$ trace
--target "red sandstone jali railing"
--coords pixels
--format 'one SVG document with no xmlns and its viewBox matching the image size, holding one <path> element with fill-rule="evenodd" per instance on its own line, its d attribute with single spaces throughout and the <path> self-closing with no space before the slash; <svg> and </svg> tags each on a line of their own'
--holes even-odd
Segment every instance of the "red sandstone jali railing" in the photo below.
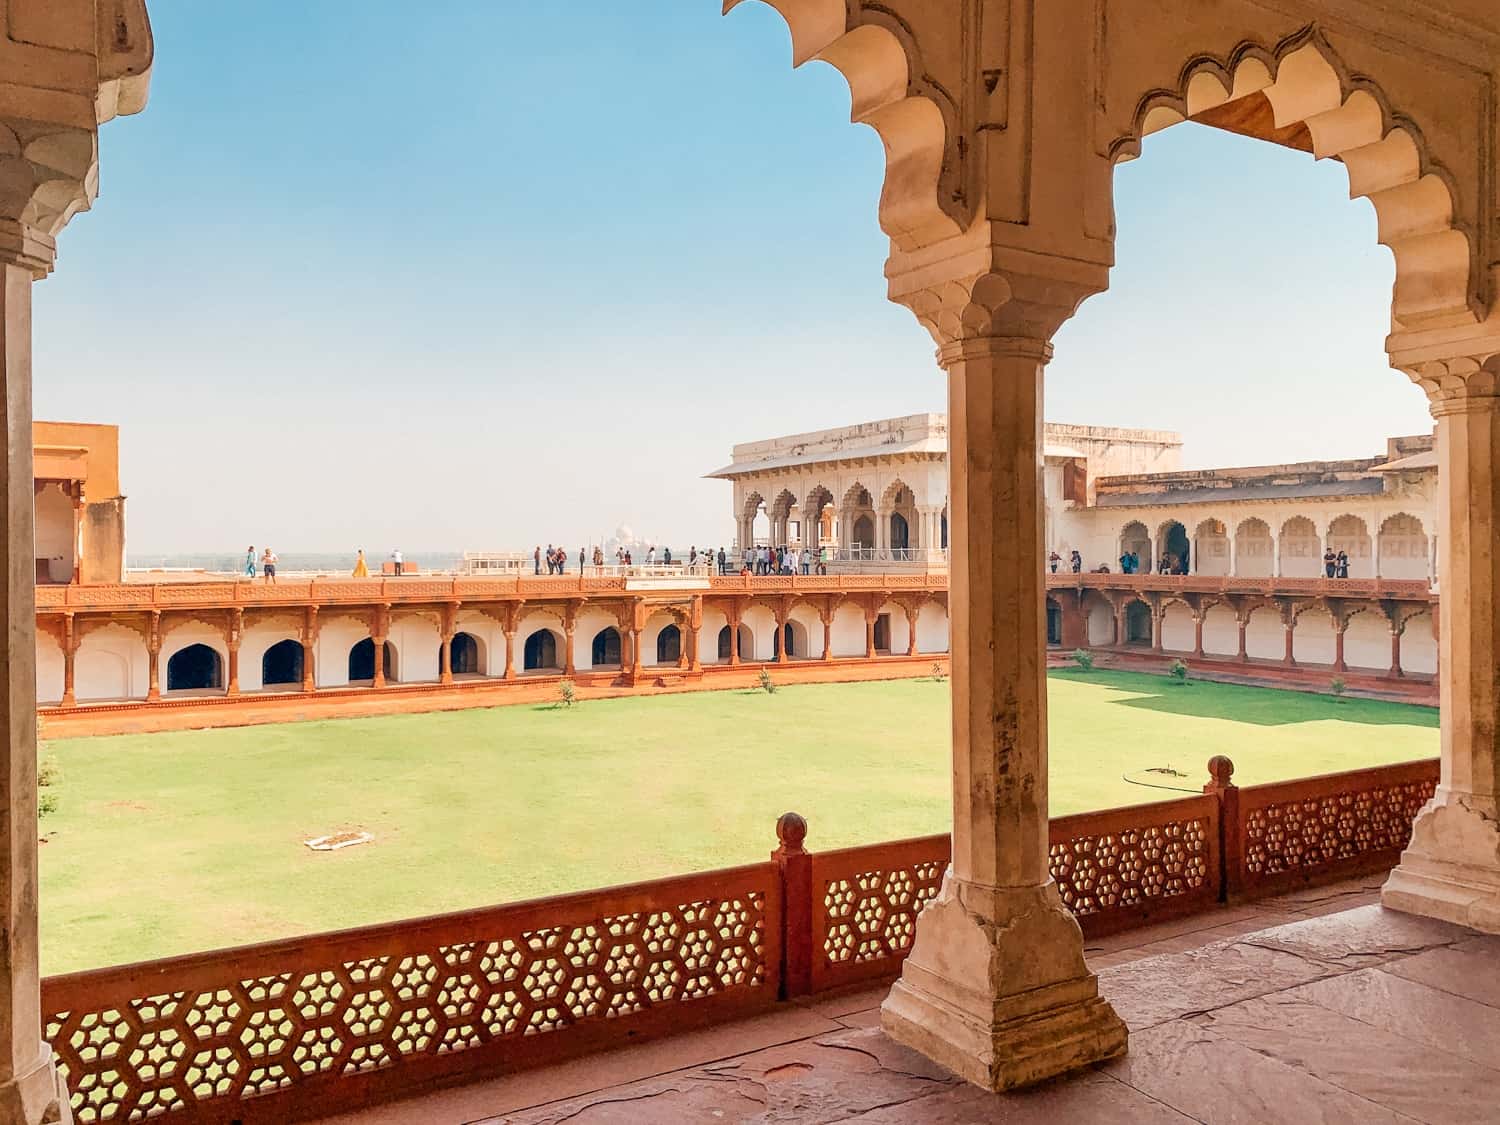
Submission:
<svg viewBox="0 0 1500 1125">
<path fill-rule="evenodd" d="M 781 846 L 767 863 L 504 906 L 47 978 L 41 987 L 46 1034 L 60 1058 L 80 1125 L 168 1116 L 174 1121 L 263 1123 L 304 1119 L 456 1081 L 477 1079 L 770 1009 L 780 999 L 895 978 L 911 946 L 920 909 L 937 893 L 949 858 L 949 836 L 934 836 L 814 854 L 805 849 L 806 822 L 789 813 L 777 823 Z M 1227 758 L 1214 758 L 1203 795 L 1054 819 L 1050 826 L 1050 866 L 1061 897 L 1090 936 L 1307 884 L 1390 867 L 1409 838 L 1413 817 L 1437 784 L 1437 761 L 1424 761 L 1239 789 Z"/>
</svg>

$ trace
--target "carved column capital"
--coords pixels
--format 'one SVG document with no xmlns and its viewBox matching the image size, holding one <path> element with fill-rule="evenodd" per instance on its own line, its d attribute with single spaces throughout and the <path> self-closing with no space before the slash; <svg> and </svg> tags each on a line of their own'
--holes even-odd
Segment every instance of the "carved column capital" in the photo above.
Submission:
<svg viewBox="0 0 1500 1125">
<path fill-rule="evenodd" d="M 1107 271 L 1102 267 L 1084 263 L 1029 259 L 1024 265 L 1009 266 L 1000 260 L 1003 252 L 991 249 L 986 255 L 991 261 L 967 272 L 932 278 L 925 271 L 892 281 L 892 299 L 910 309 L 937 344 L 940 364 L 946 367 L 958 360 L 1001 355 L 1033 355 L 1043 363 L 1051 359 L 1050 339 L 1088 296 L 1107 288 Z"/>
<path fill-rule="evenodd" d="M 1500 410 L 1500 353 L 1488 354 L 1482 353 L 1475 356 L 1463 356 L 1427 362 L 1402 368 L 1403 372 L 1428 395 L 1431 414 L 1436 418 L 1451 414 Z"/>
</svg>

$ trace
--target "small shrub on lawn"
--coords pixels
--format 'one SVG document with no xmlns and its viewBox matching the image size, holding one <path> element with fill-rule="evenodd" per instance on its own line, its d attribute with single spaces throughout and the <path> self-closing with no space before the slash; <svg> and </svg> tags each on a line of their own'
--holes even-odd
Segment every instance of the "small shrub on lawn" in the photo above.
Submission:
<svg viewBox="0 0 1500 1125">
<path fill-rule="evenodd" d="M 39 819 L 57 811 L 59 803 L 58 794 L 43 792 L 39 794 L 38 807 Z"/>
<path fill-rule="evenodd" d="M 1079 649 L 1074 651 L 1071 655 L 1071 659 L 1079 669 L 1086 672 L 1093 670 L 1095 663 L 1093 655 L 1086 650 Z"/>
<path fill-rule="evenodd" d="M 931 665 L 930 674 L 932 679 L 938 682 L 942 682 L 946 677 L 944 669 L 940 662 L 935 662 Z"/>
<path fill-rule="evenodd" d="M 1346 681 L 1341 677 L 1334 677 L 1330 683 L 1330 692 L 1335 698 L 1335 702 L 1343 702 L 1342 698 L 1346 691 Z"/>
<path fill-rule="evenodd" d="M 560 702 L 563 707 L 571 708 L 576 703 L 576 689 L 572 682 L 568 680 L 563 680 L 559 686 L 559 694 Z"/>
<path fill-rule="evenodd" d="M 1169 670 L 1169 674 L 1178 685 L 1186 685 L 1188 681 L 1189 671 L 1187 664 L 1179 659 L 1174 661 Z"/>
<path fill-rule="evenodd" d="M 772 679 L 768 669 L 762 668 L 759 674 L 758 681 L 759 687 L 768 694 L 774 694 L 777 689 L 776 685 Z"/>
<path fill-rule="evenodd" d="M 62 770 L 59 762 L 54 758 L 46 758 L 40 763 L 38 771 L 38 783 L 40 787 L 45 787 L 59 784 L 62 780 Z"/>
</svg>

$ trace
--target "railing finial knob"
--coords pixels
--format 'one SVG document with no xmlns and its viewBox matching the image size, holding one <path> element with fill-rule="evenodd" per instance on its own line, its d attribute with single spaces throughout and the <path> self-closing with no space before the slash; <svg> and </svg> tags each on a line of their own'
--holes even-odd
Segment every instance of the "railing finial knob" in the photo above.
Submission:
<svg viewBox="0 0 1500 1125">
<path fill-rule="evenodd" d="M 1232 778 L 1235 768 L 1231 759 L 1223 755 L 1216 755 L 1209 760 L 1208 769 L 1213 785 L 1219 788 L 1227 788 L 1233 785 Z"/>
<path fill-rule="evenodd" d="M 776 827 L 777 835 L 783 851 L 793 854 L 801 853 L 808 829 L 807 821 L 800 814 L 793 812 L 786 812 L 778 819 Z"/>
</svg>

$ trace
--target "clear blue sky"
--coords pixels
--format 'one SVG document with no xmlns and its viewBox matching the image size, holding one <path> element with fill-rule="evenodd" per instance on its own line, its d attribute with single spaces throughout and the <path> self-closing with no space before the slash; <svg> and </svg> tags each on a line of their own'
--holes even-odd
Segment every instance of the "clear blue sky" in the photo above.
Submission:
<svg viewBox="0 0 1500 1125">
<path fill-rule="evenodd" d="M 36 415 L 119 423 L 132 552 L 215 550 L 269 542 L 281 550 L 518 548 L 549 539 L 576 545 L 624 523 L 679 544 L 731 537 L 729 485 L 701 480 L 740 441 L 944 407 L 944 384 L 928 336 L 883 294 L 886 245 L 874 219 L 883 163 L 875 134 L 850 124 L 843 78 L 820 63 L 792 72 L 786 26 L 770 7 L 749 3 L 722 19 L 719 0 L 517 0 L 269 4 L 247 0 L 152 0 L 157 56 L 148 111 L 103 130 L 101 198 L 63 234 L 58 271 L 36 292 Z M 1118 258 L 1109 293 L 1092 299 L 1059 337 L 1048 386 L 1050 420 L 1180 429 L 1191 467 L 1375 454 L 1387 435 L 1429 429 L 1422 397 L 1384 363 L 1392 267 L 1366 202 L 1349 203 L 1342 166 L 1187 125 L 1159 134 L 1117 176 Z"/>
</svg>

